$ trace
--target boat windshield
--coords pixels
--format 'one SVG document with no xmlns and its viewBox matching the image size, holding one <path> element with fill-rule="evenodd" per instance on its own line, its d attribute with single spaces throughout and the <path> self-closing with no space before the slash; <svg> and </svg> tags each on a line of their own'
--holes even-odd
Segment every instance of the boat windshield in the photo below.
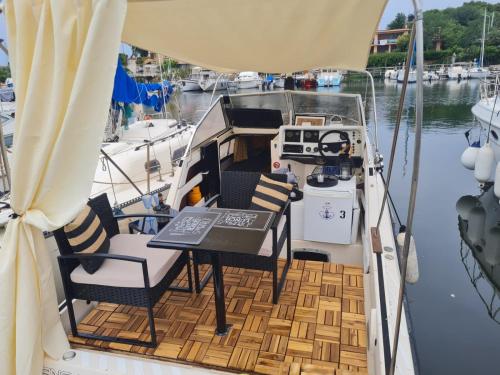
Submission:
<svg viewBox="0 0 500 375">
<path fill-rule="evenodd" d="M 362 123 L 360 106 L 359 105 L 358 96 L 353 94 L 310 94 L 302 92 L 291 92 L 290 94 L 293 105 L 293 111 L 295 115 L 307 115 L 330 116 L 336 116 L 342 119 L 343 125 L 361 125 Z"/>
<path fill-rule="evenodd" d="M 290 124 L 290 113 L 298 115 L 336 116 L 340 117 L 345 125 L 361 125 L 362 121 L 360 103 L 356 94 L 342 94 L 334 93 L 323 94 L 303 92 L 285 92 L 262 93 L 235 95 L 231 96 L 231 106 L 234 108 L 250 108 L 271 109 L 280 110 L 282 115 L 284 124 Z"/>
<path fill-rule="evenodd" d="M 231 96 L 231 104 L 232 108 L 256 108 L 263 109 L 280 110 L 282 115 L 284 124 L 290 124 L 289 112 L 290 112 L 285 92 L 262 93 L 238 95 Z"/>
</svg>

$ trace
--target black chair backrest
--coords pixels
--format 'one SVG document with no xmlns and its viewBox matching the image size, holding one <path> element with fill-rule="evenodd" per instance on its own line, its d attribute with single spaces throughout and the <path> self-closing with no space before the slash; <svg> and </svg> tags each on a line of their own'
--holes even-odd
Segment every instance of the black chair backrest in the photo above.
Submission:
<svg viewBox="0 0 500 375">
<path fill-rule="evenodd" d="M 234 171 L 223 171 L 221 175 L 221 190 L 219 202 L 219 206 L 223 208 L 242 209 L 248 209 L 250 206 L 252 197 L 260 178 L 261 173 L 256 172 Z M 280 182 L 287 182 L 287 174 L 264 173 L 265 176 Z"/>
<path fill-rule="evenodd" d="M 119 230 L 117 222 L 113 215 L 113 213 L 107 196 L 105 193 L 91 199 L 87 202 L 98 216 L 109 237 L 119 234 Z M 73 254 L 73 249 L 69 243 L 63 227 L 53 231 L 53 234 L 59 249 L 60 255 L 69 255 Z M 68 262 L 70 266 L 70 271 L 77 267 L 80 263 L 77 260 Z"/>
<path fill-rule="evenodd" d="M 119 233 L 119 229 L 117 221 L 114 217 L 113 212 L 106 193 L 104 193 L 89 200 L 88 204 L 98 216 L 103 226 L 107 233 L 110 238 Z"/>
</svg>

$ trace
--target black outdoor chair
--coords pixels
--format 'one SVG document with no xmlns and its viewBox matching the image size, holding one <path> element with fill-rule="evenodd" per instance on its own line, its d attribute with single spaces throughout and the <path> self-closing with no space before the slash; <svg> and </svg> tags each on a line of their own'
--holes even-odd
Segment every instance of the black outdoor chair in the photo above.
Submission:
<svg viewBox="0 0 500 375">
<path fill-rule="evenodd" d="M 273 303 L 277 304 L 291 261 L 291 242 L 290 199 L 277 214 L 262 248 L 269 247 L 267 254 L 259 255 L 248 255 L 227 253 L 221 255 L 222 265 L 227 266 L 252 269 L 273 272 Z M 236 209 L 249 209 L 253 195 L 261 174 L 256 172 L 230 171 L 224 171 L 221 175 L 221 185 L 220 194 L 213 197 L 206 202 L 205 206 L 209 207 L 217 203 L 217 207 Z M 196 292 L 199 293 L 209 280 L 211 272 L 207 273 L 201 282 L 198 265 L 211 263 L 208 254 L 193 252 L 194 275 Z M 278 258 L 286 240 L 286 251 L 287 259 L 280 280 L 278 280 Z M 280 182 L 287 182 L 287 174 L 268 174 L 263 175 Z"/>
<path fill-rule="evenodd" d="M 133 217 L 170 217 L 166 215 L 145 214 L 131 215 L 118 215 L 114 216 L 106 193 L 89 200 L 89 204 L 99 218 L 110 239 L 110 248 L 109 253 L 85 254 L 73 252 L 63 228 L 59 228 L 53 232 L 61 254 L 58 259 L 65 294 L 72 334 L 77 337 L 152 347 L 156 347 L 157 343 L 153 312 L 153 307 L 167 289 L 188 292 L 193 292 L 189 255 L 187 251 L 153 249 L 145 246 L 152 236 L 141 234 L 119 234 L 118 220 Z M 151 337 L 151 341 L 145 341 L 78 332 L 72 303 L 73 299 L 121 304 L 147 308 Z M 89 274 L 81 267 L 79 259 L 104 258 L 104 262 L 94 274 Z M 169 286 L 182 271 L 187 266 L 188 288 L 176 287 Z"/>
</svg>

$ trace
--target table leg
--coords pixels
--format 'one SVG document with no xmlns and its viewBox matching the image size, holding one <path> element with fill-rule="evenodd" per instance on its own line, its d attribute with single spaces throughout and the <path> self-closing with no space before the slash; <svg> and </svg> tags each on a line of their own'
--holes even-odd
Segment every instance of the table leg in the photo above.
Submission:
<svg viewBox="0 0 500 375">
<path fill-rule="evenodd" d="M 213 273 L 214 287 L 215 296 L 216 316 L 217 324 L 216 333 L 218 336 L 222 336 L 227 335 L 229 328 L 226 322 L 226 316 L 224 294 L 223 274 L 220 254 L 216 252 L 212 252 L 211 257 Z"/>
</svg>

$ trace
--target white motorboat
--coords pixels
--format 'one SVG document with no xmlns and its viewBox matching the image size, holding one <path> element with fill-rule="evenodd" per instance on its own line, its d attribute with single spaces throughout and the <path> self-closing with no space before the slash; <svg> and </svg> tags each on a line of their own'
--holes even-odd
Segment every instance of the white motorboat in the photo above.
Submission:
<svg viewBox="0 0 500 375">
<path fill-rule="evenodd" d="M 490 73 L 489 69 L 486 67 L 482 67 L 477 66 L 470 68 L 468 74 L 469 72 L 469 78 L 474 79 L 483 79 L 487 77 Z"/>
<path fill-rule="evenodd" d="M 480 88 L 480 100 L 473 106 L 471 110 L 473 114 L 478 121 L 482 131 L 486 136 L 480 137 L 466 148 L 461 157 L 461 161 L 465 168 L 474 170 L 474 176 L 481 186 L 493 183 L 495 195 L 500 199 L 500 119 L 498 115 L 500 111 L 500 76 L 481 81 Z M 469 131 L 466 136 L 469 137 L 470 133 Z"/>
<path fill-rule="evenodd" d="M 342 78 L 342 73 L 337 70 L 330 68 L 321 68 L 319 72 L 316 77 L 318 87 L 326 87 L 339 86 L 341 83 L 343 76 Z"/>
<path fill-rule="evenodd" d="M 416 72 L 414 69 L 410 69 L 408 76 L 408 83 L 415 83 L 417 78 L 416 77 Z M 404 82 L 405 71 L 404 67 L 403 69 L 398 70 L 397 75 L 397 82 L 400 83 Z"/>
<path fill-rule="evenodd" d="M 438 74 L 440 80 L 441 79 L 448 79 L 448 70 L 446 66 L 445 65 L 441 65 L 439 69 L 435 72 Z"/>
<path fill-rule="evenodd" d="M 473 114 L 478 121 L 485 132 L 490 134 L 489 138 L 496 157 L 496 161 L 500 161 L 500 118 L 497 114 L 500 110 L 500 100 L 499 96 L 500 80 L 500 76 L 497 76 L 489 80 L 485 80 L 481 81 L 480 100 L 473 106 L 471 110 Z"/>
<path fill-rule="evenodd" d="M 434 71 L 424 71 L 423 76 L 423 80 L 426 81 L 435 81 L 440 79 L 439 75 Z"/>
<path fill-rule="evenodd" d="M 285 77 L 281 76 L 278 76 L 274 77 L 274 84 L 273 82 L 274 88 L 284 88 L 285 81 Z"/>
<path fill-rule="evenodd" d="M 394 70 L 390 70 L 389 79 L 392 80 L 397 80 L 398 78 L 399 70 L 401 69 L 392 69 Z"/>
<path fill-rule="evenodd" d="M 204 69 L 200 67 L 193 67 L 190 75 L 188 78 L 180 80 L 179 84 L 183 92 L 190 91 L 208 91 L 219 90 L 223 90 L 227 89 L 228 85 L 228 80 L 222 75 L 210 70 Z"/>
<path fill-rule="evenodd" d="M 395 72 L 395 69 L 386 69 L 384 73 L 384 78 L 387 79 L 391 79 L 391 75 Z"/>
<path fill-rule="evenodd" d="M 321 68 L 319 72 L 316 77 L 318 87 L 327 87 L 331 86 L 330 75 L 331 77 L 331 69 L 329 68 Z"/>
<path fill-rule="evenodd" d="M 468 68 L 470 64 L 468 63 L 455 63 L 451 65 L 450 65 L 447 70 L 448 79 L 457 80 L 465 79 L 469 78 L 469 72 Z"/>
<path fill-rule="evenodd" d="M 335 72 L 334 70 L 330 76 L 330 82 L 331 86 L 340 86 L 340 85 L 342 81 L 343 77 L 342 73 L 340 71 L 336 70 Z"/>
<path fill-rule="evenodd" d="M 221 96 L 215 99 L 193 131 L 173 173 L 166 201 L 175 211 L 185 208 L 190 192 L 198 190 L 202 197 L 195 205 L 225 204 L 216 198 L 221 191 L 223 174 L 253 172 L 258 179 L 277 178 L 294 186 L 293 194 L 284 196 L 284 216 L 278 209 L 262 227 L 271 230 L 261 251 L 251 253 L 267 266 L 282 269 L 279 284 L 277 272 L 261 271 L 244 256 L 245 264 L 225 264 L 227 288 L 223 286 L 219 253 L 213 256 L 214 282 L 195 295 L 167 289 L 173 282 L 152 284 L 147 271 L 159 265 L 134 255 L 132 261 L 142 263 L 138 286 L 82 283 L 104 292 L 93 301 L 70 294 L 79 282 L 67 272 L 63 281 L 68 298 L 60 306 L 60 320 L 52 323 L 64 328 L 73 347 L 65 353 L 47 353 L 42 370 L 47 373 L 117 373 L 194 374 L 243 372 L 260 373 L 322 373 L 329 372 L 378 375 L 388 374 L 414 375 L 415 367 L 404 299 L 405 280 L 415 280 L 416 263 L 408 263 L 408 254 L 415 254 L 411 231 L 418 177 L 423 108 L 423 21 L 418 0 L 414 3 L 418 81 L 415 99 L 415 154 L 409 207 L 408 235 L 400 234 L 396 243 L 379 150 L 375 88 L 371 74 L 362 70 L 366 63 L 366 51 L 387 1 L 378 0 L 362 4 L 326 1 L 318 4 L 321 17 L 301 29 L 301 23 L 292 28 L 285 28 L 302 7 L 255 0 L 242 8 L 238 2 L 213 1 L 206 6 L 194 7 L 181 0 L 147 2 L 131 2 L 115 9 L 126 19 L 123 34 L 114 29 L 117 49 L 122 40 L 155 49 L 225 71 L 251 69 L 262 71 L 296 71 L 314 68 L 328 59 L 343 69 L 351 68 L 367 75 L 367 86 L 359 85 L 359 93 L 329 93 L 286 91 Z M 155 144 L 160 145 L 163 138 L 135 146 L 133 151 L 118 143 L 107 147 L 117 158 L 136 159 L 134 153 L 146 148 L 146 170 L 134 169 L 139 174 L 146 173 L 147 187 L 156 173 Z M 29 367 L 42 367 L 43 346 L 48 319 L 41 310 L 37 316 L 18 316 L 3 326 L 36 320 L 44 330 L 25 330 L 36 347 L 31 353 L 39 355 Z M 166 40 L 157 27 L 168 15 L 170 28 L 177 30 L 193 21 L 201 24 L 190 31 L 194 41 L 203 39 L 205 49 L 190 40 Z M 266 47 L 291 46 L 298 36 L 311 50 L 303 61 L 295 48 L 284 48 L 272 57 Z M 342 50 L 351 31 L 359 32 L 359 43 L 349 45 L 349 55 L 328 52 Z M 186 283 L 192 269 L 183 266 L 175 282 Z M 233 247 L 244 247 L 241 238 L 218 237 Z M 330 47 L 314 45 L 320 32 L 334 37 L 322 42 Z M 61 252 L 60 264 L 69 258 L 78 269 L 77 256 Z M 108 158 L 99 160 L 102 178 L 109 171 Z M 46 249 L 55 255 L 58 248 L 49 234 Z M 241 182 L 230 186 L 236 196 L 248 187 Z M 257 18 L 264 24 L 276 27 L 276 34 L 268 28 L 252 28 Z M 118 274 L 127 283 L 135 274 L 135 268 Z M 43 293 L 30 293 L 22 297 L 32 304 Z M 37 4 L 22 4 L 25 15 L 31 9 L 36 16 Z M 58 344 L 66 344 L 61 329 L 53 340 Z M 29 280 L 22 287 L 36 289 L 38 279 Z M 14 350 L 9 365 L 26 354 Z M 368 129 L 367 110 L 373 123 L 374 139 Z M 133 289 L 131 298 L 123 302 L 124 289 Z M 226 15 L 244 12 L 245 17 L 231 18 Z M 77 124 L 68 123 L 68 132 L 78 129 Z M 175 265 L 158 271 L 166 276 Z M 237 211 L 246 215 L 249 202 Z M 48 266 L 34 260 L 32 264 L 42 269 Z M 245 216 L 243 225 L 259 216 Z M 363 97 L 371 88 L 370 104 Z M 190 265 L 189 247 L 183 254 Z M 15 285 L 3 285 L 4 290 L 15 289 Z M 76 10 L 69 8 L 66 12 L 75 17 Z M 133 298 L 139 289 L 145 297 Z M 129 241 L 147 238 L 133 235 Z M 259 47 L 266 59 L 260 62 Z M 400 243 L 401 259 L 395 254 Z M 65 210 L 62 204 L 50 209 Z M 94 60 L 82 58 L 82 65 Z M 262 6 L 274 7 L 263 13 Z M 206 277 L 210 267 L 202 267 Z M 264 37 L 271 38 L 269 43 L 262 43 Z M 97 26 L 107 25 L 100 18 Z M 73 178 L 80 171 L 71 170 Z M 225 62 L 223 52 L 230 54 Z M 21 130 L 32 130 L 27 124 Z M 87 197 L 79 196 L 83 204 Z"/>
<path fill-rule="evenodd" d="M 243 72 L 239 73 L 237 77 L 235 79 L 236 84 L 239 89 L 250 89 L 257 88 L 261 85 L 262 81 L 262 80 L 257 72 L 256 72 L 246 71 L 248 72 Z"/>
</svg>

